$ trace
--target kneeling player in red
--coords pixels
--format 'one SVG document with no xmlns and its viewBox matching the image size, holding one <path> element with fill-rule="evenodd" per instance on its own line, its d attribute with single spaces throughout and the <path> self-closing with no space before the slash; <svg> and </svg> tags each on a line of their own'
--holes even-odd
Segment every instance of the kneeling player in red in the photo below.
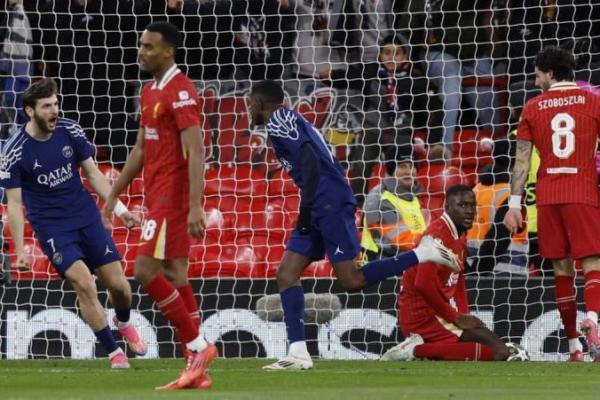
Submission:
<svg viewBox="0 0 600 400">
<path fill-rule="evenodd" d="M 454 361 L 477 360 L 483 361 L 522 360 L 528 359 L 526 352 L 513 343 L 505 344 L 476 317 L 469 314 L 469 309 L 463 271 L 456 272 L 435 263 L 427 262 L 406 271 L 402 278 L 402 287 L 399 298 L 399 321 L 401 330 L 408 339 L 384 353 L 382 360 L 401 360 L 424 359 Z M 428 227 L 424 234 L 441 240 L 444 245 L 455 253 L 458 258 L 460 265 L 464 265 L 466 250 L 466 231 L 471 228 L 476 214 L 476 199 L 471 187 L 458 185 L 450 188 L 446 194 L 445 213 Z M 452 302 L 456 304 L 456 309 L 452 306 Z"/>
</svg>

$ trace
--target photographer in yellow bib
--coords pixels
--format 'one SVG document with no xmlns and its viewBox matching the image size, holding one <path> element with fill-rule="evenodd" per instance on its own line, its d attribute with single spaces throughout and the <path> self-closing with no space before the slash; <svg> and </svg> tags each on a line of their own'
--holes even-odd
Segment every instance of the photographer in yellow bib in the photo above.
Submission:
<svg viewBox="0 0 600 400">
<path fill-rule="evenodd" d="M 385 165 L 388 177 L 383 178 L 382 182 L 368 193 L 363 208 L 363 226 L 361 244 L 361 263 L 387 257 L 391 257 L 414 248 L 427 225 L 417 195 L 422 190 L 416 180 L 417 174 L 412 146 L 392 146 L 385 151 L 386 160 Z"/>
</svg>

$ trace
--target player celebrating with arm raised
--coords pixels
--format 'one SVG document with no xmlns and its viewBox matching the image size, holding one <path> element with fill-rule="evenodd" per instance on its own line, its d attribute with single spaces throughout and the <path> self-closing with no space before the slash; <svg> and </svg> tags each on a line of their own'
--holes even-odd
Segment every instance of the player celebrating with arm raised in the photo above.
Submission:
<svg viewBox="0 0 600 400">
<path fill-rule="evenodd" d="M 427 359 L 453 361 L 483 361 L 524 360 L 528 359 L 526 352 L 514 343 L 505 344 L 476 317 L 470 314 L 463 271 L 451 271 L 435 263 L 429 262 L 407 271 L 402 278 L 402 288 L 398 299 L 400 328 L 407 339 L 384 354 L 381 360 L 400 360 Z M 475 194 L 469 186 L 457 185 L 448 189 L 446 194 L 445 213 L 427 228 L 424 234 L 441 240 L 443 244 L 457 254 L 460 265 L 464 265 L 467 245 L 466 233 L 472 226 L 477 206 Z M 451 305 L 453 300 L 456 306 Z"/>
<path fill-rule="evenodd" d="M 339 281 L 346 290 L 357 291 L 403 272 L 407 268 L 420 262 L 433 261 L 457 270 L 458 266 L 453 255 L 442 245 L 429 237 L 424 237 L 419 247 L 396 257 L 372 262 L 358 270 L 356 260 L 360 248 L 355 220 L 356 202 L 340 165 L 333 157 L 320 133 L 299 114 L 283 106 L 284 94 L 281 85 L 273 81 L 263 81 L 253 85 L 249 98 L 249 103 L 252 125 L 266 125 L 267 133 L 278 158 L 301 190 L 301 200 L 299 217 L 279 267 L 277 278 L 290 347 L 288 356 L 272 364 L 265 366 L 265 370 L 309 369 L 314 366 L 306 347 L 304 323 L 304 295 L 300 282 L 301 272 L 314 261 L 322 259 L 327 252 Z"/>
<path fill-rule="evenodd" d="M 203 126 L 201 101 L 192 82 L 177 67 L 174 60 L 176 50 L 182 38 L 176 26 L 166 22 L 159 22 L 148 25 L 140 38 L 138 54 L 140 69 L 153 75 L 154 79 L 143 87 L 140 100 L 141 118 L 136 143 L 104 207 L 103 216 L 108 221 L 119 195 L 143 168 L 144 172 L 145 202 L 149 211 L 142 226 L 141 239 L 136 258 L 135 276 L 149 296 L 155 301 L 161 312 L 177 330 L 179 339 L 183 345 L 187 363 L 179 379 L 158 389 L 206 388 L 212 385 L 206 369 L 217 355 L 215 344 L 207 343 L 199 332 L 200 315 L 197 302 L 187 276 L 190 241 L 189 235 L 198 238 L 204 234 L 205 219 L 202 207 L 204 156 L 201 127 Z"/>
<path fill-rule="evenodd" d="M 97 276 L 101 284 L 107 288 L 116 313 L 114 321 L 133 352 L 142 355 L 146 353 L 147 347 L 130 321 L 131 289 L 123 274 L 120 262 L 121 258 L 110 235 L 103 226 L 98 209 L 93 198 L 83 185 L 79 173 L 81 166 L 95 192 L 104 200 L 108 197 L 110 186 L 107 179 L 99 170 L 94 160 L 95 148 L 86 138 L 84 131 L 75 121 L 60 117 L 56 83 L 50 79 L 42 79 L 29 87 L 24 94 L 24 109 L 30 120 L 3 145 L 0 160 L 0 185 L 5 188 L 8 201 L 8 219 L 17 257 L 17 268 L 29 268 L 24 251 L 24 223 L 22 209 L 24 203 L 28 218 L 44 251 L 61 277 L 67 279 L 76 291 L 82 316 L 108 353 L 113 368 L 129 368 L 128 358 L 116 343 L 109 328 L 104 309 L 98 300 L 96 286 L 92 273 Z M 139 222 L 120 201 L 115 211 L 128 228 Z"/>
<path fill-rule="evenodd" d="M 536 85 L 543 89 L 544 93 L 528 101 L 523 110 L 517 131 L 516 163 L 512 175 L 509 209 L 503 221 L 509 230 L 516 232 L 523 224 L 521 197 L 529 170 L 532 145 L 538 149 L 541 160 L 536 188 L 537 196 L 539 244 L 541 256 L 552 260 L 554 268 L 556 301 L 569 343 L 570 361 L 584 361 L 576 324 L 577 308 L 573 279 L 575 274 L 572 260 L 581 260 L 585 276 L 584 300 L 587 311 L 586 319 L 581 323 L 581 328 L 586 337 L 590 354 L 595 361 L 600 362 L 600 342 L 597 331 L 598 313 L 600 309 L 600 200 L 595 162 L 597 143 L 600 133 L 600 97 L 581 89 L 574 82 L 575 59 L 572 54 L 560 48 L 548 47 L 538 53 L 535 63 Z"/>
</svg>

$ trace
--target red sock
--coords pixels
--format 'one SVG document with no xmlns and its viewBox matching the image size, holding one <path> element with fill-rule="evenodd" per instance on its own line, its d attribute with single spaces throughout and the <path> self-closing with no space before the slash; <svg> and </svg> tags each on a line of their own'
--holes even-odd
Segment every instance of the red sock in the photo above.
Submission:
<svg viewBox="0 0 600 400">
<path fill-rule="evenodd" d="M 191 320 L 198 328 L 200 325 L 200 315 L 199 311 L 198 304 L 194 295 L 193 290 L 189 283 L 184 286 L 177 289 L 181 296 L 185 305 Z M 186 359 L 189 354 L 186 344 L 182 342 L 181 344 L 182 352 Z"/>
<path fill-rule="evenodd" d="M 576 325 L 577 311 L 577 306 L 575 296 L 575 290 L 573 281 L 573 277 L 565 276 L 555 276 L 555 294 L 557 306 L 562 320 L 567 338 L 570 339 L 579 338 L 579 333 Z"/>
<path fill-rule="evenodd" d="M 180 294 L 170 282 L 162 274 L 158 274 L 150 283 L 144 285 L 144 289 L 156 303 L 162 313 L 171 323 L 177 330 L 181 343 L 187 343 L 199 336 L 198 327 L 189 317 L 188 311 Z"/>
<path fill-rule="evenodd" d="M 423 358 L 433 360 L 458 361 L 493 361 L 493 354 L 492 349 L 487 346 L 474 342 L 457 343 L 428 343 L 416 346 L 414 350 L 414 356 L 417 358 Z"/>
<path fill-rule="evenodd" d="M 177 289 L 181 296 L 184 302 L 190 317 L 195 324 L 199 326 L 201 321 L 199 309 L 198 304 L 196 299 L 192 288 L 189 283 L 184 286 Z"/>
<path fill-rule="evenodd" d="M 586 307 L 586 311 L 592 311 L 598 313 L 600 312 L 600 271 L 591 271 L 585 274 L 584 300 Z"/>
</svg>

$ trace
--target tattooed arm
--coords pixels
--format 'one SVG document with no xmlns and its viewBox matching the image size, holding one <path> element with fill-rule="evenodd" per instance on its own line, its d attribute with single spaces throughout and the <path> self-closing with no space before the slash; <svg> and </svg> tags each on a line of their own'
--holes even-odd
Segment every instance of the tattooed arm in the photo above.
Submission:
<svg viewBox="0 0 600 400">
<path fill-rule="evenodd" d="M 511 195 L 521 196 L 524 190 L 525 184 L 529 173 L 530 165 L 530 160 L 532 148 L 532 142 L 521 140 L 517 140 L 516 156 L 515 165 L 513 169 L 511 180 Z"/>
<path fill-rule="evenodd" d="M 521 140 L 517 140 L 516 159 L 511 180 L 511 195 L 509 201 L 509 208 L 504 218 L 504 224 L 511 233 L 516 233 L 522 228 L 523 222 L 523 217 L 521 213 L 521 196 L 524 190 L 525 183 L 529 174 L 532 143 L 528 141 Z"/>
</svg>

